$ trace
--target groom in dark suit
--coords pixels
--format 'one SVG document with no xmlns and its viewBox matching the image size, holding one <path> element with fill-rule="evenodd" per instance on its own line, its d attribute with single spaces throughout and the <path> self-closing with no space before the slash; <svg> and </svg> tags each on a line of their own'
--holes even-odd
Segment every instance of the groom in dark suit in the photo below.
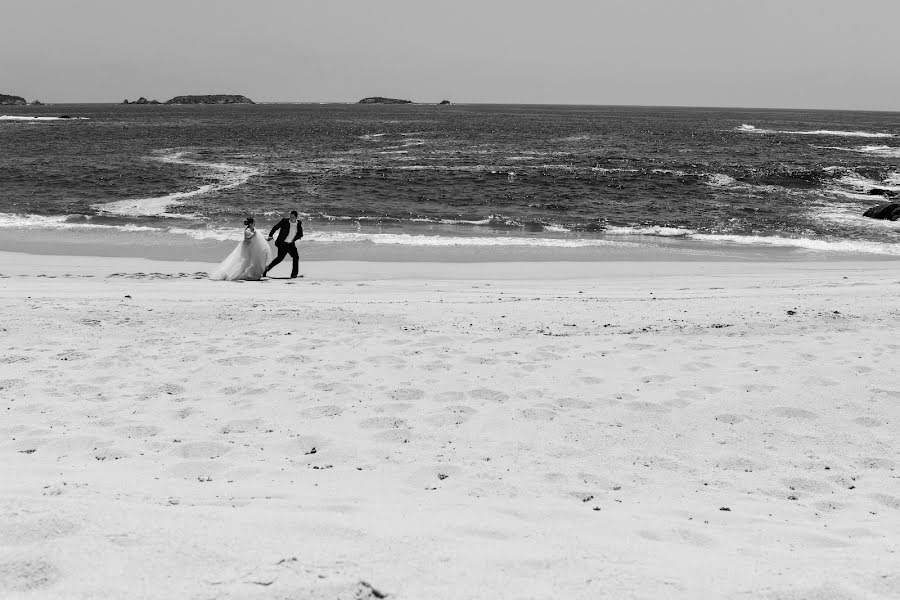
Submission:
<svg viewBox="0 0 900 600">
<path fill-rule="evenodd" d="M 289 254 L 292 258 L 293 263 L 291 277 L 295 279 L 298 275 L 299 257 L 295 243 L 303 237 L 302 223 L 298 219 L 298 215 L 297 211 L 291 211 L 289 217 L 281 219 L 271 230 L 267 239 L 271 241 L 276 232 L 278 232 L 278 236 L 275 242 L 278 252 L 276 258 L 267 266 L 263 275 L 264 276 L 274 267 L 278 264 Z"/>
</svg>

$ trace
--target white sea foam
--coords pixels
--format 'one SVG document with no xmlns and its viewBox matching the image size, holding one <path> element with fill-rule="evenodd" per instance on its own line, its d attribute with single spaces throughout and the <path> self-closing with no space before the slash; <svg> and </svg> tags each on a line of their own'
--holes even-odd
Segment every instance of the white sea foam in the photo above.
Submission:
<svg viewBox="0 0 900 600">
<path fill-rule="evenodd" d="M 815 130 L 807 131 L 785 130 L 761 129 L 749 124 L 743 124 L 734 130 L 744 133 L 765 134 L 777 133 L 775 134 L 798 135 L 825 136 L 850 137 L 875 138 L 891 138 L 896 137 L 895 134 L 883 132 L 849 131 L 837 130 Z"/>
<path fill-rule="evenodd" d="M 724 174 L 716 173 L 707 175 L 707 185 L 714 187 L 727 187 L 735 185 L 737 182 L 734 177 Z"/>
<path fill-rule="evenodd" d="M 643 236 L 674 237 L 685 237 L 697 233 L 693 230 L 675 227 L 655 226 L 631 226 L 627 227 L 619 226 L 608 226 L 602 232 L 607 235 L 632 236 L 632 235 Z"/>
<path fill-rule="evenodd" d="M 793 238 L 778 236 L 747 236 L 727 234 L 702 234 L 698 233 L 688 236 L 691 239 L 714 242 L 723 242 L 744 245 L 756 245 L 786 247 L 791 247 L 819 251 L 846 253 L 878 254 L 883 255 L 900 256 L 900 244 L 858 240 L 829 240 L 809 238 Z"/>
<path fill-rule="evenodd" d="M 260 171 L 254 168 L 224 163 L 209 163 L 184 158 L 187 152 L 173 152 L 155 158 L 164 163 L 195 166 L 206 170 L 207 176 L 218 180 L 217 183 L 203 185 L 193 190 L 173 193 L 158 197 L 122 200 L 92 205 L 94 209 L 103 213 L 124 216 L 142 216 L 169 217 L 187 219 L 197 217 L 193 215 L 168 213 L 170 208 L 182 204 L 185 199 L 240 186 Z"/>
<path fill-rule="evenodd" d="M 14 229 L 19 230 L 26 229 L 83 230 L 83 229 L 114 230 L 129 232 L 137 232 L 142 231 L 146 232 L 161 231 L 157 228 L 128 224 L 117 225 L 94 223 L 80 215 L 55 215 L 51 216 L 27 214 L 23 215 L 8 213 L 0 213 L 0 229 Z"/>
<path fill-rule="evenodd" d="M 411 246 L 445 247 L 456 246 L 516 247 L 575 248 L 607 247 L 614 246 L 633 246 L 627 242 L 598 239 L 574 239 L 506 236 L 486 237 L 448 236 L 439 236 L 404 234 L 351 233 L 347 232 L 315 232 L 303 238 L 313 242 L 336 243 L 346 243 L 351 242 Z"/>
<path fill-rule="evenodd" d="M 659 168 L 657 169 L 652 169 L 651 172 L 655 174 L 659 174 L 672 175 L 679 177 L 683 177 L 689 175 L 689 174 L 683 171 L 679 170 L 663 169 Z"/>
<path fill-rule="evenodd" d="M 596 166 L 591 168 L 591 171 L 599 173 L 614 173 L 618 172 L 627 173 L 631 173 L 638 172 L 638 169 L 620 168 L 607 168 Z"/>
</svg>

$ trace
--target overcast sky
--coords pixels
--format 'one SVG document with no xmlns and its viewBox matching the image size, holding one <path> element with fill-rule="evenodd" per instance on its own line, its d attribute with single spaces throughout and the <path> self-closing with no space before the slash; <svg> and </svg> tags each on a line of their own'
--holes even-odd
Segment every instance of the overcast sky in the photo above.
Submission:
<svg viewBox="0 0 900 600">
<path fill-rule="evenodd" d="M 113 102 L 144 96 L 164 100 L 178 94 L 243 93 L 258 101 L 354 101 L 371 94 L 407 98 L 417 101 L 674 105 L 825 108 L 900 110 L 900 49 L 900 0 L 214 0 L 0 0 L 0 91 L 50 102 Z"/>
</svg>

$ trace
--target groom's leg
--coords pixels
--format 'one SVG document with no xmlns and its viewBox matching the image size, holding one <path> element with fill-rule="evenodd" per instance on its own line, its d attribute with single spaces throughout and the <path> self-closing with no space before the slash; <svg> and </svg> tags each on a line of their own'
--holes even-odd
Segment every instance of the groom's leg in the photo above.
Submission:
<svg viewBox="0 0 900 600">
<path fill-rule="evenodd" d="M 295 244 L 290 244 L 287 249 L 292 258 L 292 270 L 291 277 L 294 278 L 298 276 L 299 258 L 298 251 Z"/>
<path fill-rule="evenodd" d="M 278 250 L 278 253 L 276 257 L 265 269 L 265 273 L 268 273 L 272 268 L 278 264 L 286 257 L 287 251 L 285 245 L 275 243 Z"/>
</svg>

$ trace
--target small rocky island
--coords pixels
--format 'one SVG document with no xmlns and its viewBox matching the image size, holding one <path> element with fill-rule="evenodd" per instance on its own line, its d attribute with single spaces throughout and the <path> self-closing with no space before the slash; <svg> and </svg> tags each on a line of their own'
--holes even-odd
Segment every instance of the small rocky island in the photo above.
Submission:
<svg viewBox="0 0 900 600">
<path fill-rule="evenodd" d="M 177 96 L 163 103 L 167 105 L 188 104 L 255 104 L 255 102 L 247 97 L 242 95 L 222 94 L 215 94 L 213 95 L 189 95 Z"/>
<path fill-rule="evenodd" d="M 399 99 L 382 97 L 368 97 L 359 101 L 358 104 L 411 104 L 412 101 L 403 99 Z"/>
<path fill-rule="evenodd" d="M 450 105 L 451 103 L 450 101 L 445 99 L 440 102 L 439 105 Z"/>
<path fill-rule="evenodd" d="M 124 105 L 134 104 L 139 105 L 158 105 L 161 103 L 156 100 L 149 100 L 145 97 L 141 97 L 137 100 L 132 102 L 126 99 L 121 103 Z"/>
<path fill-rule="evenodd" d="M 26 100 L 22 97 L 13 95 L 0 94 L 0 105 L 25 105 L 27 104 Z"/>
</svg>

